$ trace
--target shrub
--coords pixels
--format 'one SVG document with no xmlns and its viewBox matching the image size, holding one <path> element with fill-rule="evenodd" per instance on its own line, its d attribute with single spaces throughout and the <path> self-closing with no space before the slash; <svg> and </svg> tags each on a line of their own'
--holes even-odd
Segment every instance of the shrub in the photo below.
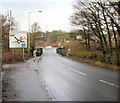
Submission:
<svg viewBox="0 0 120 103">
<path fill-rule="evenodd" d="M 112 64 L 111 56 L 107 55 L 108 56 L 104 56 L 106 57 L 104 58 L 106 63 Z"/>
<path fill-rule="evenodd" d="M 77 53 L 75 52 L 71 52 L 70 51 L 69 56 L 76 56 Z"/>
<path fill-rule="evenodd" d="M 17 55 L 13 55 L 13 54 L 9 52 L 10 53 L 4 53 L 2 56 L 2 62 L 5 63 L 14 63 L 18 61 L 21 61 L 23 59 L 21 57 Z"/>
<path fill-rule="evenodd" d="M 69 52 L 64 48 L 57 48 L 57 50 L 56 50 L 58 54 L 61 54 L 63 56 L 67 56 L 67 52 Z"/>
<path fill-rule="evenodd" d="M 82 55 L 83 58 L 86 58 L 91 59 L 92 57 L 92 53 L 90 52 L 83 52 Z"/>
</svg>

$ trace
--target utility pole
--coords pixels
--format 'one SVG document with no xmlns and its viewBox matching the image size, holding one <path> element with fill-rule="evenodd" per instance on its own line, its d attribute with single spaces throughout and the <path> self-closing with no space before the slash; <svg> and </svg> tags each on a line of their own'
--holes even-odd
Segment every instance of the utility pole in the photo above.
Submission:
<svg viewBox="0 0 120 103">
<path fill-rule="evenodd" d="M 12 11 L 10 9 L 10 29 L 9 34 L 11 34 L 12 30 Z M 12 50 L 13 56 L 14 54 L 14 47 Z"/>
</svg>

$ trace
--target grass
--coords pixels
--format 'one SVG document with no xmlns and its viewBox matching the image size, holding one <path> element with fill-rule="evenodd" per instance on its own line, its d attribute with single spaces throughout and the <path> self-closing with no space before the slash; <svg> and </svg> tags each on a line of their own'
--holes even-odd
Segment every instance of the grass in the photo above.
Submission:
<svg viewBox="0 0 120 103">
<path fill-rule="evenodd" d="M 60 55 L 61 53 L 63 56 L 67 56 L 67 57 L 72 59 L 83 63 L 87 63 L 94 66 L 98 66 L 104 68 L 116 71 L 120 70 L 120 67 L 116 65 L 109 62 L 109 58 L 104 57 L 104 56 L 99 52 L 86 52 L 88 51 L 80 52 L 70 52 L 69 55 L 63 55 L 63 54 L 67 54 L 62 51 L 64 50 L 61 50 Z M 103 57 L 105 60 L 104 62 Z"/>
<path fill-rule="evenodd" d="M 120 67 L 113 64 L 104 63 L 102 62 L 91 59 L 83 58 L 78 57 L 74 56 L 68 56 L 68 58 L 70 58 L 76 61 L 89 64 L 94 66 L 98 66 L 103 68 L 104 69 L 108 69 L 116 71 L 119 71 L 120 69 Z"/>
</svg>

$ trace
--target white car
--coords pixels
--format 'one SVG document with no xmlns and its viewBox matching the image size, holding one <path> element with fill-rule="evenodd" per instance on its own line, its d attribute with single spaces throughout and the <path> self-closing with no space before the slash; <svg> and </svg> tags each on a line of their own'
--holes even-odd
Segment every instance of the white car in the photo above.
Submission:
<svg viewBox="0 0 120 103">
<path fill-rule="evenodd" d="M 46 46 L 45 49 L 51 49 L 53 47 L 51 46 Z"/>
</svg>

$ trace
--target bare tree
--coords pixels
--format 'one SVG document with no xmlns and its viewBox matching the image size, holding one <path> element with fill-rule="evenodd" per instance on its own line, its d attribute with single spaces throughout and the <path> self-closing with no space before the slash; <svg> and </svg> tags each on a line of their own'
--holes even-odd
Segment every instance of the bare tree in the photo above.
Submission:
<svg viewBox="0 0 120 103">
<path fill-rule="evenodd" d="M 32 46 L 29 46 L 33 49 L 35 49 L 35 47 L 38 41 L 39 43 L 41 36 L 42 32 L 40 31 L 40 27 L 36 21 L 35 23 L 31 25 L 31 29 L 30 38 L 30 43 L 31 41 L 30 45 Z"/>
<path fill-rule="evenodd" d="M 101 0 L 93 2 L 84 2 L 80 0 L 78 0 L 76 5 L 74 5 L 75 11 L 73 16 L 71 16 L 71 23 L 75 26 L 82 28 L 83 28 L 84 34 L 85 35 L 86 47 L 88 46 L 86 45 L 90 46 L 89 43 L 91 39 L 90 37 L 92 36 L 90 32 L 93 32 L 96 39 L 97 38 L 98 38 L 98 42 L 100 45 L 100 49 L 104 55 L 108 54 L 110 57 L 112 59 L 114 47 L 114 43 L 115 41 L 115 45 L 116 51 L 117 60 L 117 64 L 119 63 L 120 65 L 119 55 L 120 39 L 120 27 L 119 23 L 120 17 L 120 1 L 117 1 L 117 0 L 113 2 L 108 0 L 105 2 Z M 114 42 L 113 42 L 113 40 L 114 38 Z"/>
<path fill-rule="evenodd" d="M 10 51 L 9 44 L 9 38 L 10 24 L 10 19 L 8 15 L 5 16 L 1 14 L 0 16 L 1 20 L 1 26 L 2 34 L 2 38 L 3 44 L 2 42 L 3 46 L 2 44 L 3 52 L 9 52 Z M 13 20 L 11 26 L 13 30 L 15 25 L 14 22 L 15 22 L 13 18 L 12 17 Z"/>
<path fill-rule="evenodd" d="M 35 23 L 31 25 L 31 32 L 34 33 L 39 32 L 40 31 L 40 27 L 36 21 Z"/>
</svg>

